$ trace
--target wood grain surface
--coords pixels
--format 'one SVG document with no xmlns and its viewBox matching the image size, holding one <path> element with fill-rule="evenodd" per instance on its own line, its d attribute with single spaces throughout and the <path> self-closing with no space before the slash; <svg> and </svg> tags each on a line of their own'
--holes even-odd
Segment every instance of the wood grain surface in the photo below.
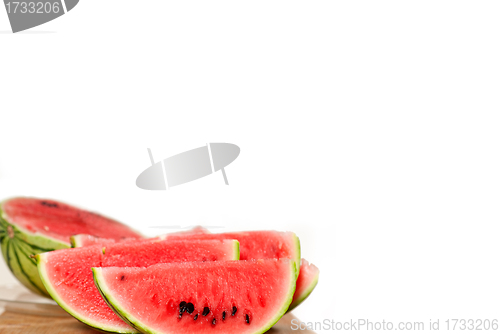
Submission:
<svg viewBox="0 0 500 334">
<path fill-rule="evenodd" d="M 97 334 L 99 332 L 89 328 L 70 316 L 44 316 L 24 314 L 10 311 L 7 309 L 4 313 L 0 315 L 0 333 L 4 334 L 64 334 Z M 296 318 L 291 314 L 287 314 L 270 330 L 265 334 L 315 334 L 311 331 L 291 331 L 291 321 Z"/>
</svg>

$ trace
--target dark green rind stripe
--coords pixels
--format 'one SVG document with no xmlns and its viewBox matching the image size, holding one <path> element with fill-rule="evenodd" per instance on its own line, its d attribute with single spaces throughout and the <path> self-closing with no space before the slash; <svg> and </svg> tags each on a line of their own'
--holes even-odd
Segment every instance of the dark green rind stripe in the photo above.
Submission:
<svg viewBox="0 0 500 334">
<path fill-rule="evenodd" d="M 21 269 L 16 261 L 16 259 L 12 256 L 12 252 L 16 253 L 14 248 L 13 250 L 13 244 L 11 239 L 7 239 L 7 242 L 4 247 L 2 244 L 2 251 L 8 266 L 11 271 L 22 284 L 32 291 L 38 292 L 32 285 L 26 277 L 21 273 Z"/>
<path fill-rule="evenodd" d="M 18 252 L 15 252 L 15 255 L 20 268 L 21 272 L 32 285 L 34 287 L 41 293 L 44 295 L 47 295 L 47 293 L 40 288 L 25 271 L 22 265 L 18 255 Z M 13 242 L 14 246 L 15 249 L 16 243 Z M 36 264 L 35 267 L 36 269 Z M 14 240 L 16 240 L 15 238 Z"/>
<path fill-rule="evenodd" d="M 36 259 L 32 258 L 30 255 L 37 255 L 33 252 L 31 252 L 32 249 L 26 253 L 25 248 L 22 247 L 27 247 L 27 246 L 21 243 L 16 242 L 16 245 L 17 247 L 20 251 L 24 255 L 36 266 Z M 14 241 L 17 241 L 17 239 L 14 239 Z"/>
<path fill-rule="evenodd" d="M 71 245 L 37 234 L 32 234 L 19 228 L 14 224 L 10 224 L 5 215 L 3 208 L 4 203 L 0 202 L 0 244 L 4 259 L 7 263 L 10 270 L 15 277 L 24 285 L 33 292 L 49 298 L 51 296 L 47 293 L 39 275 L 35 260 L 30 258 L 28 255 L 49 252 L 55 249 L 67 248 Z"/>
<path fill-rule="evenodd" d="M 34 249 L 41 251 L 37 253 L 53 251 L 55 249 L 50 249 L 44 248 L 31 244 L 30 244 L 24 240 L 20 238 L 17 238 L 15 239 L 25 244 Z"/>
<path fill-rule="evenodd" d="M 1 218 L 1 210 L 0 212 L 0 245 L 3 242 L 4 238 L 8 235 L 7 231 L 7 227 L 6 225 Z"/>
<path fill-rule="evenodd" d="M 29 244 L 29 243 L 22 239 L 23 233 L 18 231 L 15 227 L 8 224 L 2 224 L 2 228 L 6 225 L 12 227 L 12 231 L 14 234 L 14 238 L 9 237 L 7 230 L 3 230 L 0 240 L 4 257 L 10 270 L 18 279 L 25 286 L 32 291 L 47 297 L 50 297 L 46 291 L 45 291 L 41 281 L 37 282 L 39 279 L 38 272 L 35 259 L 30 258 L 30 254 L 37 254 L 42 252 L 51 251 L 52 249 L 44 248 Z"/>
<path fill-rule="evenodd" d="M 11 243 L 9 239 L 7 239 L 6 242 L 7 242 L 6 251 L 6 256 L 7 264 L 10 270 L 14 273 L 14 271 L 11 264 L 10 253 L 10 249 Z"/>
</svg>

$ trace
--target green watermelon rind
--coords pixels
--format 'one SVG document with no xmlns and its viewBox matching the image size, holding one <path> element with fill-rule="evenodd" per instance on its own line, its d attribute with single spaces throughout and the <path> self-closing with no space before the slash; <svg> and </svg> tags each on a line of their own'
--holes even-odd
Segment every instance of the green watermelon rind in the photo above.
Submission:
<svg viewBox="0 0 500 334">
<path fill-rule="evenodd" d="M 36 255 L 36 259 L 38 264 L 39 275 L 45 287 L 48 292 L 57 303 L 63 309 L 79 321 L 95 329 L 99 329 L 100 331 L 112 333 L 138 333 L 137 331 L 127 330 L 110 326 L 103 326 L 103 324 L 95 322 L 89 319 L 84 317 L 80 312 L 77 312 L 63 300 L 54 288 L 50 280 L 46 271 L 47 256 L 51 255 L 48 253 L 44 253 Z"/>
<path fill-rule="evenodd" d="M 234 257 L 233 260 L 240 260 L 240 244 L 238 240 L 232 240 L 233 242 Z"/>
<path fill-rule="evenodd" d="M 112 304 L 108 298 L 108 296 L 103 293 L 96 279 L 96 275 L 94 269 L 102 269 L 100 268 L 93 268 L 92 267 L 94 284 L 95 284 L 101 296 L 106 303 L 115 314 L 126 323 L 133 328 L 142 333 L 143 333 L 143 331 L 140 326 L 132 322 L 126 317 L 124 317 L 118 309 Z"/>
<path fill-rule="evenodd" d="M 102 268 L 92 268 L 95 285 L 103 298 L 113 311 L 122 319 L 131 326 L 143 333 L 158 334 L 158 332 L 156 332 L 150 328 L 141 324 L 140 320 L 129 314 L 119 306 L 119 302 L 114 299 L 102 276 Z M 290 275 L 290 287 L 285 302 L 282 307 L 270 321 L 252 334 L 262 334 L 266 332 L 280 320 L 287 311 L 293 299 L 295 288 L 296 279 L 295 275 Z M 293 260 L 290 263 L 290 271 L 296 273 L 296 267 Z"/>
<path fill-rule="evenodd" d="M 294 261 L 295 267 L 296 280 L 298 277 L 300 272 L 301 258 L 301 247 L 300 240 L 298 237 L 295 233 L 291 232 L 293 234 L 294 238 L 295 248 L 295 252 L 296 252 Z"/>
<path fill-rule="evenodd" d="M 71 237 L 70 235 L 70 240 L 71 248 L 77 248 L 81 247 L 81 245 L 79 241 L 81 237 L 81 235 L 72 235 Z"/>
<path fill-rule="evenodd" d="M 49 294 L 46 290 L 39 276 L 36 262 L 29 256 L 59 249 L 69 248 L 71 245 L 50 237 L 30 232 L 9 221 L 9 219 L 3 210 L 3 204 L 10 199 L 0 203 L 0 239 L 3 256 L 9 268 L 14 276 L 26 287 L 34 293 L 50 298 Z M 9 228 L 14 236 L 12 239 L 9 235 Z"/>
<path fill-rule="evenodd" d="M 301 304 L 304 300 L 308 298 L 317 285 L 319 280 L 319 271 L 318 271 L 313 281 L 312 280 L 308 287 L 295 301 L 291 303 L 287 312 L 287 313 L 291 311 Z"/>
<path fill-rule="evenodd" d="M 1 246 L 3 255 L 8 267 L 12 273 L 17 273 L 16 278 L 24 285 L 29 289 L 35 293 L 40 294 L 44 294 L 47 292 L 43 289 L 39 289 L 35 281 L 36 281 L 37 277 L 33 277 L 30 273 L 26 272 L 17 253 L 17 246 L 16 242 L 12 239 L 8 239 L 3 242 Z"/>
</svg>

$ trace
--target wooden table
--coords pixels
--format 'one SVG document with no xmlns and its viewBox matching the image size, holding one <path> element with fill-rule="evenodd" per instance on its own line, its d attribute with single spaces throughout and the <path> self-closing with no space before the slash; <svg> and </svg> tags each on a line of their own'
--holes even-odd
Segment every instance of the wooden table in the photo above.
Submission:
<svg viewBox="0 0 500 334">
<path fill-rule="evenodd" d="M 0 315 L 0 333 L 4 334 L 69 334 L 97 334 L 98 332 L 84 325 L 69 315 L 47 316 L 32 315 L 10 311 L 7 308 L 4 313 Z M 270 330 L 265 334 L 315 334 L 311 331 L 291 331 L 291 322 L 295 317 L 291 314 L 287 314 Z"/>
</svg>

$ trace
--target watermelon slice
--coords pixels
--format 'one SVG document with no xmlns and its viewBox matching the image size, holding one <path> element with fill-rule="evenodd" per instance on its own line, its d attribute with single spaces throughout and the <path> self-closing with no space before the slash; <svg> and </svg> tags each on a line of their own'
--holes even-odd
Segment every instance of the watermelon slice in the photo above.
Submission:
<svg viewBox="0 0 500 334">
<path fill-rule="evenodd" d="M 239 256 L 238 242 L 234 240 L 205 240 L 153 241 L 148 240 L 129 243 L 118 243 L 109 245 L 104 248 L 98 245 L 86 247 L 60 250 L 37 255 L 38 265 L 40 276 L 47 290 L 55 301 L 64 309 L 78 320 L 92 327 L 102 331 L 125 333 L 135 333 L 136 331 L 125 323 L 107 306 L 94 285 L 91 268 L 114 266 L 118 267 L 133 266 L 145 267 L 160 263 L 187 261 L 212 261 L 237 260 Z"/>
<path fill-rule="evenodd" d="M 187 334 L 208 333 L 223 333 L 256 334 L 263 333 L 273 326 L 283 315 L 290 305 L 295 288 L 295 263 L 289 259 L 273 260 L 264 260 L 160 264 L 145 268 L 93 268 L 95 283 L 107 303 L 125 320 L 143 333 Z"/>
<path fill-rule="evenodd" d="M 300 269 L 300 273 L 296 283 L 296 290 L 294 294 L 292 302 L 288 310 L 288 312 L 294 309 L 300 304 L 309 296 L 316 286 L 318 282 L 319 276 L 319 269 L 315 265 L 311 264 L 306 260 L 302 258 Z"/>
<path fill-rule="evenodd" d="M 49 200 L 30 198 L 13 198 L 0 203 L 0 239 L 3 256 L 12 272 L 20 282 L 33 292 L 49 297 L 40 279 L 33 255 L 43 252 L 70 247 L 70 236 L 79 233 L 91 234 L 99 237 L 110 238 L 116 241 L 126 238 L 139 238 L 143 236 L 117 221 L 59 202 Z"/>
<path fill-rule="evenodd" d="M 238 240 L 240 244 L 240 260 L 267 259 L 275 259 L 288 258 L 294 261 L 296 268 L 296 274 L 298 277 L 300 262 L 300 242 L 297 236 L 292 232 L 264 231 L 248 231 L 246 232 L 234 232 L 214 234 L 205 234 L 183 235 L 170 234 L 164 236 L 166 240 L 186 240 L 190 239 L 207 240 L 218 240 L 231 239 Z"/>
</svg>

